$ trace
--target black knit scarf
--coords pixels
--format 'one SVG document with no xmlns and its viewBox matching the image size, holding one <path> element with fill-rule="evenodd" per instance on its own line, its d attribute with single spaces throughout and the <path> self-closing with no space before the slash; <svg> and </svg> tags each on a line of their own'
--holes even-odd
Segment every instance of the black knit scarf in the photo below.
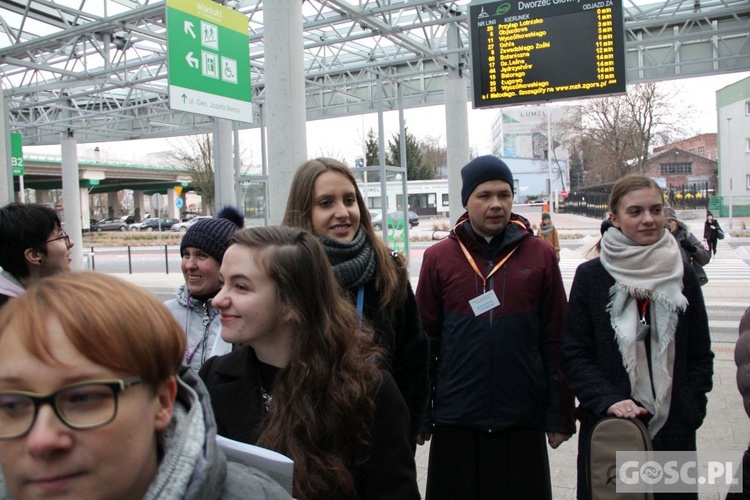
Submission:
<svg viewBox="0 0 750 500">
<path fill-rule="evenodd" d="M 376 268 L 375 253 L 365 232 L 360 227 L 353 240 L 347 243 L 339 241 L 329 236 L 324 236 L 319 239 L 333 267 L 334 273 L 340 285 L 345 289 L 356 288 L 370 280 L 374 274 Z"/>
</svg>

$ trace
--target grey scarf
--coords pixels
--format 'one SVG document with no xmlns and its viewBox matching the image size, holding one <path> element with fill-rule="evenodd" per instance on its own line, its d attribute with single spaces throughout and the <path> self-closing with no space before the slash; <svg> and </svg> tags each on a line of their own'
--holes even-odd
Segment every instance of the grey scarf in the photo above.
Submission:
<svg viewBox="0 0 750 500">
<path fill-rule="evenodd" d="M 539 228 L 540 233 L 546 236 L 547 235 L 551 234 L 555 227 L 553 223 L 551 222 L 545 225 L 540 225 Z"/>
<path fill-rule="evenodd" d="M 610 291 L 610 301 L 607 307 L 623 362 L 631 383 L 631 397 L 641 403 L 654 416 L 647 425 L 652 439 L 666 422 L 671 404 L 671 389 L 675 350 L 674 339 L 679 311 L 684 311 L 688 304 L 682 292 L 683 265 L 677 243 L 668 231 L 664 229 L 659 240 L 653 244 L 644 246 L 636 244 L 616 228 L 609 228 L 602 237 L 600 261 L 607 272 L 616 280 Z M 637 298 L 651 300 L 650 316 L 651 334 L 650 338 L 652 373 L 649 372 L 645 342 L 637 340 L 639 312 L 637 306 Z"/>
<path fill-rule="evenodd" d="M 365 232 L 360 227 L 352 241 L 347 243 L 339 241 L 329 236 L 324 236 L 319 239 L 333 267 L 334 273 L 341 287 L 347 289 L 359 287 L 371 279 L 374 274 L 376 266 L 375 253 Z"/>
</svg>

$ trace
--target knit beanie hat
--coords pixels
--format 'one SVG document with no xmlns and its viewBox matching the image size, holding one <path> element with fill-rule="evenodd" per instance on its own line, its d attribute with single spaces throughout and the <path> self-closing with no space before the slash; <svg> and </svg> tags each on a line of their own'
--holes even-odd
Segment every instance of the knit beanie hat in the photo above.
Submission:
<svg viewBox="0 0 750 500">
<path fill-rule="evenodd" d="M 202 219 L 192 225 L 183 236 L 180 246 L 180 255 L 188 247 L 198 248 L 221 263 L 231 237 L 236 231 L 244 226 L 244 216 L 235 208 L 231 206 L 224 206 L 214 218 Z"/>
<path fill-rule="evenodd" d="M 669 206 L 664 208 L 664 211 L 665 219 L 672 219 L 676 220 L 678 219 L 675 211 L 671 206 L 670 208 Z"/>
<path fill-rule="evenodd" d="M 548 212 L 542 212 L 541 217 L 542 220 L 547 219 L 551 219 L 550 213 Z"/>
<path fill-rule="evenodd" d="M 493 180 L 499 180 L 507 182 L 514 191 L 514 185 L 513 176 L 509 168 L 503 161 L 496 157 L 491 155 L 486 155 L 475 158 L 463 167 L 461 171 L 462 181 L 462 188 L 461 192 L 462 204 L 465 207 L 471 194 L 477 186 L 485 182 Z"/>
</svg>

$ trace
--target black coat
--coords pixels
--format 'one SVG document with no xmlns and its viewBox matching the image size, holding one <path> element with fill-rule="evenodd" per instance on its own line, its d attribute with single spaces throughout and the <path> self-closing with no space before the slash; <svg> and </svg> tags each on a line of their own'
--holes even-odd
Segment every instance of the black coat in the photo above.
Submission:
<svg viewBox="0 0 750 500">
<path fill-rule="evenodd" d="M 586 456 L 594 423 L 605 416 L 608 408 L 614 403 L 631 398 L 631 388 L 606 307 L 610 300 L 609 290 L 616 283 L 597 258 L 582 264 L 578 267 L 571 290 L 561 340 L 563 370 L 570 389 L 579 401 L 577 415 L 581 422 L 578 456 L 578 499 L 589 498 L 586 481 Z M 672 384 L 672 396 L 669 414 L 666 422 L 653 439 L 653 446 L 655 451 L 692 451 L 696 449 L 696 432 L 706 416 L 707 394 L 712 388 L 713 360 L 707 315 L 700 285 L 694 272 L 688 269 L 689 264 L 684 264 L 683 292 L 689 304 L 686 310 L 678 315 L 678 323 L 675 333 L 675 355 Z"/>
<path fill-rule="evenodd" d="M 415 443 L 428 398 L 428 340 L 422 327 L 414 294 L 407 280 L 407 295 L 405 301 L 397 306 L 392 316 L 381 309 L 379 304 L 381 295 L 375 286 L 375 277 L 364 284 L 364 308 L 363 315 L 369 322 L 374 331 L 375 342 L 386 352 L 386 369 L 390 372 L 407 406 L 410 416 L 410 438 Z M 356 307 L 357 289 L 353 289 L 348 291 L 352 302 Z"/>
<path fill-rule="evenodd" d="M 615 282 L 597 258 L 578 266 L 571 291 L 562 334 L 562 351 L 563 369 L 570 388 L 580 403 L 580 407 L 597 416 L 604 416 L 611 405 L 631 397 L 631 388 L 606 307 L 610 299 L 609 291 Z M 658 434 L 693 436 L 706 415 L 707 393 L 712 389 L 713 360 L 707 315 L 701 289 L 696 276 L 685 267 L 683 292 L 689 303 L 686 311 L 679 314 L 675 337 L 675 357 L 673 375 L 671 404 L 668 419 Z"/>
<path fill-rule="evenodd" d="M 402 499 L 420 498 L 416 480 L 416 468 L 409 440 L 408 423 L 408 411 L 391 376 L 383 370 L 383 381 L 375 400 L 374 424 L 371 430 L 372 447 L 356 450 L 354 459 L 353 474 L 360 499 Z M 209 358 L 199 372 L 207 387 L 216 419 L 218 434 L 237 441 L 254 444 L 258 441 L 263 408 L 260 392 L 260 379 L 259 362 L 252 348 L 245 346 L 225 355 Z"/>
<path fill-rule="evenodd" d="M 703 238 L 712 243 L 712 248 L 716 244 L 718 237 L 718 233 L 721 228 L 719 222 L 715 218 L 711 221 L 706 220 L 704 224 L 704 234 Z"/>
</svg>

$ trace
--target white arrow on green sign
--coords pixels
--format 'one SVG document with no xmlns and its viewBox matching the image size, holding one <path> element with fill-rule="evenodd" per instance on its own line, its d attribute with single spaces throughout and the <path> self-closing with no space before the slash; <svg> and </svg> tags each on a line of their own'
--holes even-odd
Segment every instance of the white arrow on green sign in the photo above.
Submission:
<svg viewBox="0 0 750 500">
<path fill-rule="evenodd" d="M 22 148 L 22 134 L 13 132 L 11 134 L 11 149 L 12 171 L 12 176 L 23 176 L 25 171 L 24 166 Z"/>
<path fill-rule="evenodd" d="M 168 49 L 170 109 L 249 123 L 252 122 L 251 91 L 247 16 L 209 0 L 167 0 L 167 41 Z"/>
</svg>

